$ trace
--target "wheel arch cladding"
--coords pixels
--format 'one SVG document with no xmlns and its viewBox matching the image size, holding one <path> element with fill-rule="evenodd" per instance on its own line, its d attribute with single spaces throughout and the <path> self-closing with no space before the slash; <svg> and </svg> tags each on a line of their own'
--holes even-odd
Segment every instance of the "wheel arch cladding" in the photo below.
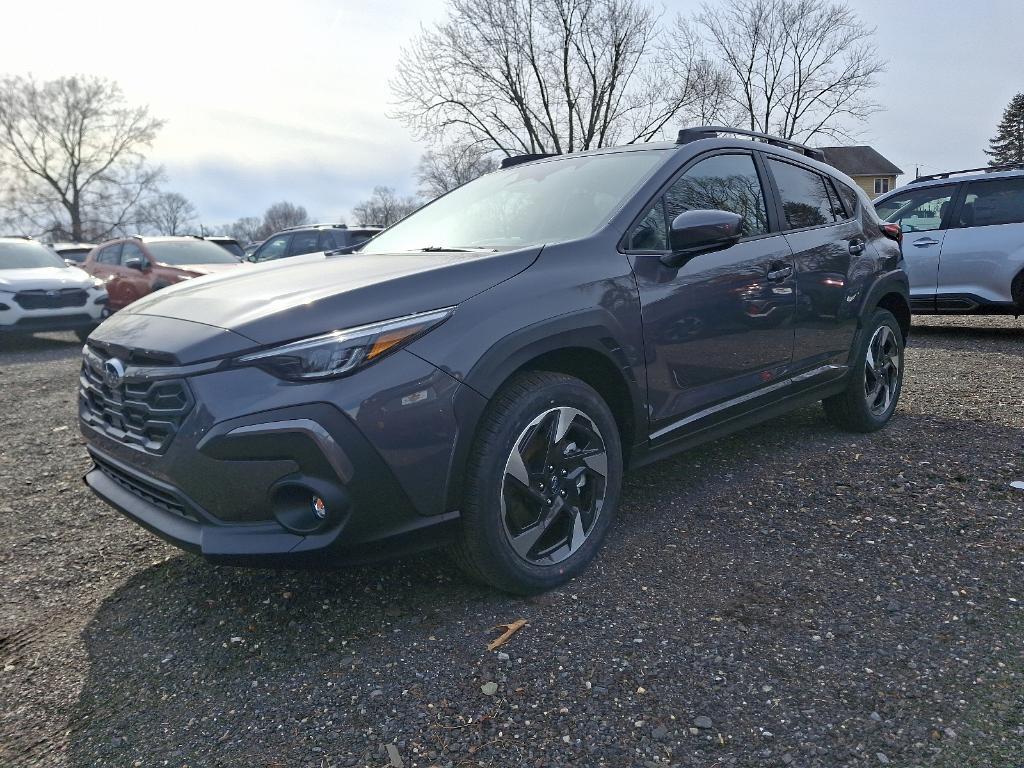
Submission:
<svg viewBox="0 0 1024 768">
<path fill-rule="evenodd" d="M 887 310 L 895 316 L 900 327 L 904 341 L 909 337 L 911 322 L 911 311 L 908 303 L 905 297 L 897 292 L 889 292 L 880 297 L 876 306 Z"/>
<path fill-rule="evenodd" d="M 498 349 L 490 361 L 485 361 L 466 377 L 466 383 L 489 399 L 514 376 L 525 371 L 551 371 L 577 377 L 596 390 L 608 405 L 619 428 L 624 465 L 628 465 L 634 444 L 643 431 L 645 414 L 641 387 L 636 381 L 626 355 L 606 330 L 594 327 L 587 329 L 574 329 L 570 339 L 564 334 L 554 333 L 531 341 L 508 352 Z M 461 507 L 464 482 L 464 469 L 477 434 L 481 413 L 476 415 L 470 428 L 460 435 L 453 457 L 446 497 L 449 510 Z"/>
</svg>

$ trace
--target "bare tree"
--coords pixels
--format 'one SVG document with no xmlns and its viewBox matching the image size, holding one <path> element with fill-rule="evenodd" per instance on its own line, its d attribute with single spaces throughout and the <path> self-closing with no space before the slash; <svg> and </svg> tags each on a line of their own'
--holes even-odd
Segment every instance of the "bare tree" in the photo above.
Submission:
<svg viewBox="0 0 1024 768">
<path fill-rule="evenodd" d="M 690 117 L 694 106 L 706 107 L 707 81 L 695 76 L 684 47 L 688 42 L 662 36 L 659 16 L 641 0 L 448 0 L 448 19 L 421 32 L 404 51 L 392 83 L 400 117 L 422 138 L 470 144 L 508 155 L 545 152 L 559 153 L 652 139 Z M 669 49 L 674 48 L 677 68 L 662 67 Z M 696 71 L 711 64 L 702 60 Z"/>
<path fill-rule="evenodd" d="M 261 229 L 263 225 L 263 220 L 259 217 L 249 216 L 247 217 L 242 217 L 230 224 L 222 227 L 223 234 L 227 235 L 242 243 L 250 243 L 261 239 Z"/>
<path fill-rule="evenodd" d="M 385 186 L 377 186 L 370 197 L 354 207 L 352 213 L 357 222 L 367 225 L 389 226 L 408 215 L 421 206 L 421 202 L 413 196 L 399 196 L 393 188 Z"/>
<path fill-rule="evenodd" d="M 192 232 L 197 226 L 197 211 L 191 202 L 181 194 L 174 192 L 163 192 L 156 195 L 149 201 L 140 206 L 139 217 L 140 223 L 162 235 L 180 235 Z"/>
<path fill-rule="evenodd" d="M 146 164 L 144 152 L 151 144 L 163 122 L 151 117 L 146 107 L 128 107 L 117 83 L 98 77 L 64 77 L 41 83 L 29 77 L 7 77 L 0 81 L 0 168 L 9 182 L 2 203 L 10 215 L 23 221 L 25 227 L 39 231 L 50 229 L 75 240 L 100 239 L 120 230 L 133 219 L 137 206 L 155 189 L 162 172 Z"/>
<path fill-rule="evenodd" d="M 281 230 L 291 227 L 304 225 L 310 221 L 305 208 L 286 201 L 281 201 L 270 206 L 264 213 L 262 225 L 258 232 L 258 239 L 263 239 Z"/>
<path fill-rule="evenodd" d="M 695 19 L 713 53 L 724 63 L 732 78 L 732 100 L 738 122 L 754 130 L 806 141 L 817 135 L 849 138 L 850 123 L 861 122 L 881 108 L 869 99 L 876 77 L 886 66 L 873 42 L 874 29 L 864 25 L 845 3 L 826 0 L 726 0 L 722 4 L 705 5 Z"/>
<path fill-rule="evenodd" d="M 417 178 L 420 184 L 420 195 L 429 200 L 440 196 L 462 185 L 496 169 L 499 165 L 487 150 L 476 144 L 453 144 L 430 150 L 422 156 L 417 171 Z"/>
</svg>

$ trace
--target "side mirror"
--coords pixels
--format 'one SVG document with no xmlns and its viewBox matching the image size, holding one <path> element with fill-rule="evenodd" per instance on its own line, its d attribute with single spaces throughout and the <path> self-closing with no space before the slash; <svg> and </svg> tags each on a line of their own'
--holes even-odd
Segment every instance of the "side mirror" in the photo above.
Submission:
<svg viewBox="0 0 1024 768">
<path fill-rule="evenodd" d="M 142 257 L 133 257 L 126 260 L 123 265 L 127 268 L 145 272 L 148 266 Z"/>
<path fill-rule="evenodd" d="M 694 256 L 728 248 L 737 243 L 742 235 L 743 218 L 736 213 L 719 210 L 690 210 L 680 214 L 672 222 L 669 235 L 671 252 L 662 258 L 662 262 L 668 267 L 679 267 Z"/>
</svg>

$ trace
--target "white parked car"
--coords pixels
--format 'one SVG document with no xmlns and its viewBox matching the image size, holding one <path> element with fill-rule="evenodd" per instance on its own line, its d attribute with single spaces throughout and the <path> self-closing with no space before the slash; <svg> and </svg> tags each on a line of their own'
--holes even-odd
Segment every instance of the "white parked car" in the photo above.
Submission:
<svg viewBox="0 0 1024 768">
<path fill-rule="evenodd" d="M 76 267 L 70 266 L 51 249 L 32 239 L 17 237 L 0 237 L 0 332 L 30 333 L 38 331 L 74 331 L 84 340 L 106 315 L 108 297 L 104 282 Z"/>
<path fill-rule="evenodd" d="M 882 221 L 901 225 L 903 234 L 903 249 L 910 282 L 912 311 L 916 314 L 1007 314 L 1017 316 L 1024 314 L 1024 163 L 949 172 L 921 177 L 873 202 Z"/>
</svg>

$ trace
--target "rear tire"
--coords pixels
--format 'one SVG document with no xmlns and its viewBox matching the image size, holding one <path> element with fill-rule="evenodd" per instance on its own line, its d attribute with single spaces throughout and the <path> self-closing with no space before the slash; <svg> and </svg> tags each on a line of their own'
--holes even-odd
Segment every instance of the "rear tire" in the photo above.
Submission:
<svg viewBox="0 0 1024 768">
<path fill-rule="evenodd" d="M 581 572 L 597 552 L 613 520 L 621 492 L 622 455 L 617 425 L 607 404 L 590 386 L 578 379 L 558 373 L 530 372 L 516 375 L 495 396 L 481 420 L 467 471 L 460 537 L 451 550 L 452 557 L 471 578 L 507 592 L 527 594 L 553 589 Z"/>
<path fill-rule="evenodd" d="M 888 310 L 877 308 L 860 334 L 845 391 L 822 401 L 826 415 L 833 424 L 848 431 L 867 433 L 880 429 L 886 425 L 895 411 L 902 388 L 905 355 L 904 338 L 896 317 Z"/>
</svg>

